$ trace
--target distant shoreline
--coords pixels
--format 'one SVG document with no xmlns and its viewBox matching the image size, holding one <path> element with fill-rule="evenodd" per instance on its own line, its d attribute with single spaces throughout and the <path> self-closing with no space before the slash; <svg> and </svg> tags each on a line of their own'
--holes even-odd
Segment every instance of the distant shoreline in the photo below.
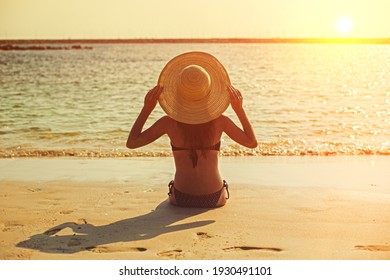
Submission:
<svg viewBox="0 0 390 280">
<path fill-rule="evenodd" d="M 79 44 L 83 43 L 88 44 L 140 44 L 153 43 L 157 44 L 162 43 L 233 43 L 276 43 L 281 44 L 285 43 L 292 44 L 296 43 L 317 44 L 390 44 L 390 38 L 195 38 L 197 39 L 183 38 L 178 39 L 172 38 L 168 38 L 166 39 L 0 39 L 0 45 L 11 44 Z"/>
</svg>

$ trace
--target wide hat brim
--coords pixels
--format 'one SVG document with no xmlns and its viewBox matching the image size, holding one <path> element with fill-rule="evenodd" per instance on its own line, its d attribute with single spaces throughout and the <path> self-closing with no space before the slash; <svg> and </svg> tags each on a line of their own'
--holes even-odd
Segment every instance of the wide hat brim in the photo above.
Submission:
<svg viewBox="0 0 390 280">
<path fill-rule="evenodd" d="M 170 60 L 163 69 L 159 77 L 158 83 L 163 89 L 159 99 L 159 104 L 168 116 L 179 122 L 190 124 L 199 124 L 211 121 L 219 117 L 228 107 L 230 103 L 230 96 L 228 90 L 230 84 L 230 80 L 227 71 L 219 61 L 213 55 L 203 52 L 189 52 L 177 56 Z M 188 102 L 182 99 L 177 91 L 177 81 L 183 69 L 190 65 L 196 65 L 200 66 L 209 74 L 211 82 L 210 85 L 210 91 L 206 96 L 199 100 Z"/>
</svg>

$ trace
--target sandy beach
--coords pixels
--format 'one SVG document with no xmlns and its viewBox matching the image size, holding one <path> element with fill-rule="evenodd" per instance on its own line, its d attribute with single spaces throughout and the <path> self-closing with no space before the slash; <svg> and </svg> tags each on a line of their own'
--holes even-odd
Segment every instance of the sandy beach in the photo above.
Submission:
<svg viewBox="0 0 390 280">
<path fill-rule="evenodd" d="M 231 197 L 226 206 L 218 209 L 189 209 L 174 207 L 167 203 L 167 184 L 173 175 L 173 158 L 85 159 L 52 158 L 0 159 L 0 259 L 52 259 L 93 260 L 97 259 L 158 260 L 176 259 L 191 260 L 295 259 L 300 260 L 390 260 L 390 182 L 390 156 L 339 156 L 334 157 L 222 157 L 220 163 L 221 173 L 229 183 Z"/>
</svg>

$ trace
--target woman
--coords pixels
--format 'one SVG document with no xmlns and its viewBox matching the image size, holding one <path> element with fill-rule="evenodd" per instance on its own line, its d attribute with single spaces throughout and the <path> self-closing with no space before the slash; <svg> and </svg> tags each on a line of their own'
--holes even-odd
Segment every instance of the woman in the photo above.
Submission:
<svg viewBox="0 0 390 280">
<path fill-rule="evenodd" d="M 253 148 L 257 147 L 257 141 L 252 127 L 243 108 L 243 99 L 241 93 L 231 85 L 227 72 L 219 61 L 211 55 L 203 52 L 190 52 L 175 57 L 165 66 L 160 75 L 158 84 L 147 93 L 144 100 L 144 105 L 129 134 L 126 147 L 133 149 L 146 145 L 167 134 L 171 143 L 176 170 L 174 179 L 169 185 L 169 199 L 172 204 L 185 207 L 203 207 L 210 208 L 224 206 L 229 196 L 227 183 L 221 178 L 218 165 L 218 157 L 222 133 L 226 133 L 234 141 L 248 148 Z M 167 115 L 158 120 L 150 127 L 143 131 L 144 124 L 155 107 L 158 101 Z M 232 120 L 223 114 L 230 103 L 242 126 L 241 130 Z"/>
</svg>

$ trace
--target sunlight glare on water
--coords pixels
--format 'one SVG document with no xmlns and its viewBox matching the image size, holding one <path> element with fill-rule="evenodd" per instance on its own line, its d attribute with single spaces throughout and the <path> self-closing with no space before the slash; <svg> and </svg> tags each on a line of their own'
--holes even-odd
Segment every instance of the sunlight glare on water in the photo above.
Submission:
<svg viewBox="0 0 390 280">
<path fill-rule="evenodd" d="M 141 109 L 145 93 L 156 84 L 160 71 L 171 58 L 181 53 L 194 50 L 210 52 L 222 62 L 229 73 L 232 84 L 243 92 L 245 109 L 254 127 L 260 146 L 254 150 L 241 148 L 224 135 L 221 155 L 292 155 L 390 154 L 390 52 L 390 45 L 288 44 L 92 44 L 93 50 L 47 51 L 0 51 L 0 157 L 37 156 L 78 156 L 101 157 L 146 156 L 170 156 L 169 140 L 165 137 L 146 147 L 134 151 L 126 150 L 125 144 L 130 127 Z M 164 114 L 158 106 L 148 119 L 147 126 Z M 238 121 L 230 107 L 225 114 Z"/>
</svg>

